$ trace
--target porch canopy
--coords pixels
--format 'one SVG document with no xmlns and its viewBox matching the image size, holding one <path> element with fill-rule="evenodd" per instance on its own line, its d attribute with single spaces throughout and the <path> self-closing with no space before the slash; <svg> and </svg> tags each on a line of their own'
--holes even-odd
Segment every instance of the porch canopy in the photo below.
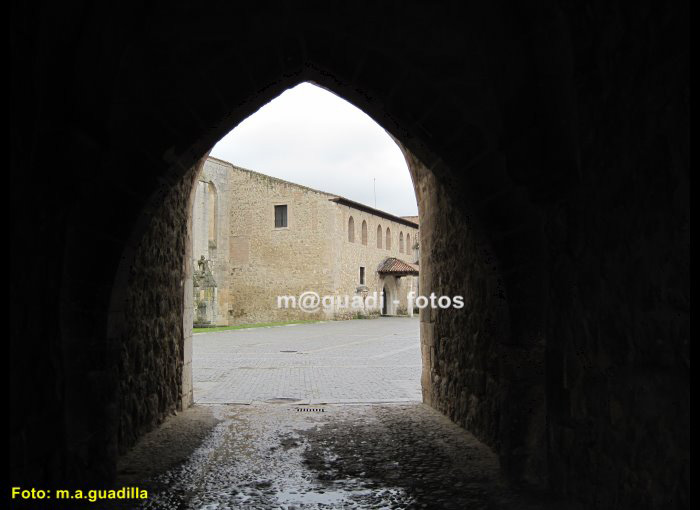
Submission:
<svg viewBox="0 0 700 510">
<path fill-rule="evenodd" d="M 398 276 L 418 276 L 419 272 L 419 266 L 416 264 L 408 263 L 395 257 L 389 257 L 380 264 L 377 271 L 380 274 Z"/>
</svg>

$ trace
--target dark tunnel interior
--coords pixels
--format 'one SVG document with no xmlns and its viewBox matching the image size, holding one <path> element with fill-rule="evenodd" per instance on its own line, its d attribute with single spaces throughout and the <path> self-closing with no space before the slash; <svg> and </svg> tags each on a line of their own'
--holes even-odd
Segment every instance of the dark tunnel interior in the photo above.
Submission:
<svg viewBox="0 0 700 510">
<path fill-rule="evenodd" d="M 422 209 L 421 237 L 431 248 L 420 284 L 446 295 L 468 292 L 468 313 L 445 311 L 421 315 L 424 402 L 476 436 L 498 454 L 503 472 L 515 483 L 559 495 L 585 509 L 687 508 L 689 504 L 689 42 L 687 2 L 307 2 L 151 3 L 133 8 L 124 3 L 30 2 L 14 5 L 12 20 L 10 323 L 10 487 L 105 487 L 113 483 L 117 459 L 168 416 L 192 404 L 183 321 L 183 284 L 191 191 L 200 163 L 218 139 L 281 92 L 304 81 L 315 82 L 363 110 L 396 139 L 407 157 Z"/>
</svg>

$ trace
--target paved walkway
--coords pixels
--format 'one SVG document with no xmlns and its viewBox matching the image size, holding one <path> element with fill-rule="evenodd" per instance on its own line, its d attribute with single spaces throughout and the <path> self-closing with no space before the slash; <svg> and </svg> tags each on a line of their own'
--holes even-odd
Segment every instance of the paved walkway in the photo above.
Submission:
<svg viewBox="0 0 700 510">
<path fill-rule="evenodd" d="M 563 509 L 567 506 L 554 502 L 550 504 L 510 487 L 501 476 L 496 455 L 465 430 L 421 402 L 418 319 L 389 318 L 324 323 L 196 335 L 194 345 L 195 406 L 167 419 L 163 425 L 146 435 L 119 461 L 117 487 L 138 487 L 148 491 L 147 501 L 109 501 L 104 510 L 236 510 L 279 509 L 283 510 L 360 509 Z M 252 405 L 229 405 L 238 402 Z"/>
<path fill-rule="evenodd" d="M 417 318 L 378 318 L 380 319 L 340 321 L 195 334 L 193 344 L 193 369 L 194 397 L 196 403 L 238 403 L 249 404 L 257 402 L 324 403 L 365 403 L 421 401 L 420 381 L 421 365 L 419 338 L 419 322 Z"/>
</svg>

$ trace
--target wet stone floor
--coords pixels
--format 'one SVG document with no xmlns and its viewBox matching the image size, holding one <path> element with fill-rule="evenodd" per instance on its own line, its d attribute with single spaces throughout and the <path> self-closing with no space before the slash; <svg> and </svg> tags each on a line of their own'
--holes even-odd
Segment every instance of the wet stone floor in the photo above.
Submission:
<svg viewBox="0 0 700 510">
<path fill-rule="evenodd" d="M 419 403 L 302 406 L 281 403 L 250 405 L 198 405 L 167 420 L 163 426 L 147 435 L 120 461 L 118 486 L 136 486 L 148 490 L 149 498 L 138 508 L 183 510 L 376 508 L 381 509 L 413 509 L 430 508 L 459 509 L 544 508 L 541 503 L 507 487 L 500 477 L 496 456 L 470 434 L 427 406 Z"/>
</svg>

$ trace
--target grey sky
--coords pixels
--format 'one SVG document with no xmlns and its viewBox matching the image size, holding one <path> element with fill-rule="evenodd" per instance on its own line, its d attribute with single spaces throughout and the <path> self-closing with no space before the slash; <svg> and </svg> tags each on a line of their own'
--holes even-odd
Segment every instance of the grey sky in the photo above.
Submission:
<svg viewBox="0 0 700 510">
<path fill-rule="evenodd" d="M 376 177 L 376 207 L 398 216 L 417 215 L 416 199 L 411 179 L 401 151 L 387 133 L 365 113 L 332 93 L 308 83 L 303 83 L 286 91 L 245 120 L 217 143 L 210 155 L 249 169 L 345 197 L 374 207 L 373 181 Z"/>
</svg>

